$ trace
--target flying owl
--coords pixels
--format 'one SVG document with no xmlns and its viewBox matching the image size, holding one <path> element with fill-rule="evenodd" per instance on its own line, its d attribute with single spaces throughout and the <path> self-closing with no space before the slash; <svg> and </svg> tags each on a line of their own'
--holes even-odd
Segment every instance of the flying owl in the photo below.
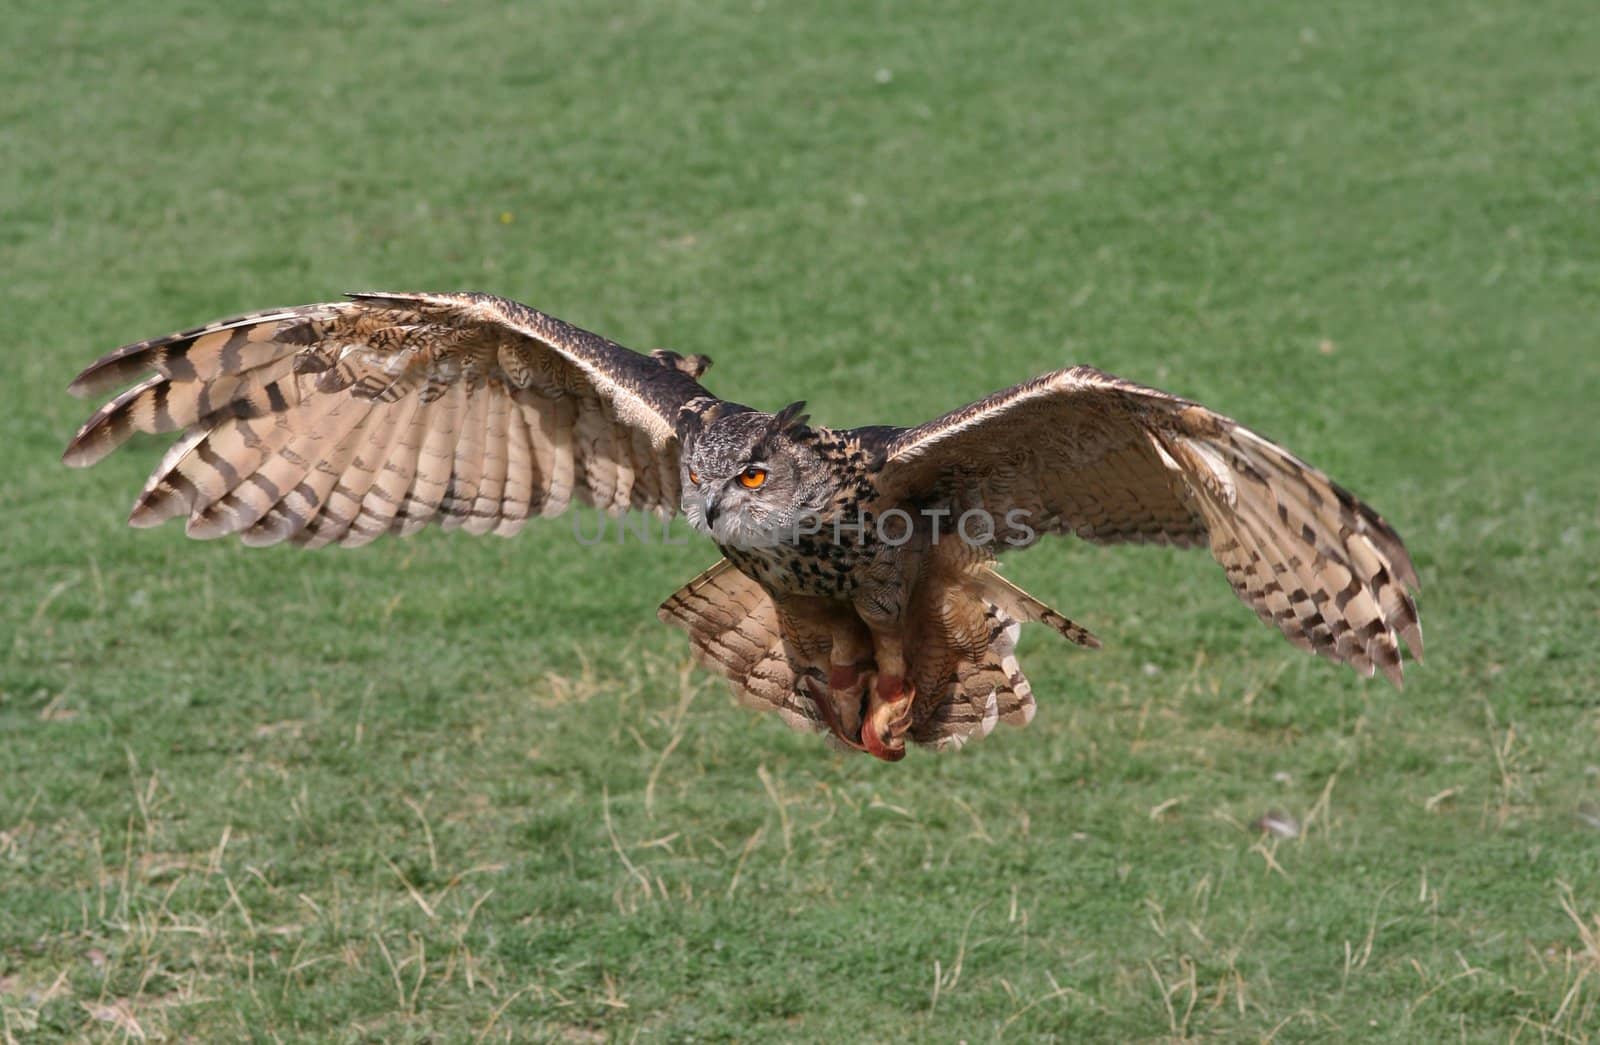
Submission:
<svg viewBox="0 0 1600 1045">
<path fill-rule="evenodd" d="M 904 757 L 907 741 L 944 749 L 1033 717 L 1036 701 L 1013 652 L 1022 623 L 1041 622 L 1080 647 L 1098 647 L 1096 637 L 997 574 L 996 554 L 1056 533 L 1098 542 L 1208 546 L 1240 598 L 1297 646 L 1401 684 L 1400 641 L 1421 658 L 1415 570 L 1398 534 L 1371 508 L 1281 447 L 1196 403 L 1079 365 L 1037 377 L 918 426 L 833 429 L 809 423 L 798 402 L 771 414 L 718 398 L 699 384 L 710 360 L 661 350 L 646 356 L 511 300 L 475 293 L 359 293 L 345 301 L 253 313 L 118 349 L 84 370 L 69 389 L 84 396 L 131 384 L 81 426 L 63 456 L 72 467 L 92 465 L 137 432 L 181 432 L 136 499 L 129 522 L 143 528 L 181 515 L 193 538 L 238 534 L 246 544 L 356 545 L 430 524 L 509 537 L 533 517 L 560 514 L 574 499 L 610 513 L 682 514 L 724 557 L 665 601 L 658 615 L 686 630 L 697 659 L 727 678 L 742 701 L 886 761 Z"/>
</svg>

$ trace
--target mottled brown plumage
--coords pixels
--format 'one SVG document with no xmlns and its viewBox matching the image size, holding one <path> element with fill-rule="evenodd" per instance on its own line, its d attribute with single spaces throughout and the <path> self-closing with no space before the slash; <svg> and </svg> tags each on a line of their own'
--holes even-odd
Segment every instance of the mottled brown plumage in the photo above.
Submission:
<svg viewBox="0 0 1600 1045">
<path fill-rule="evenodd" d="M 1097 647 L 1095 637 L 997 575 L 995 553 L 1056 532 L 1095 541 L 1208 545 L 1241 599 L 1298 646 L 1401 683 L 1400 643 L 1421 656 L 1415 572 L 1400 538 L 1374 511 L 1288 452 L 1203 406 L 1081 366 L 1044 375 L 912 429 L 811 427 L 797 404 L 771 415 L 715 398 L 698 383 L 711 361 L 662 350 L 644 356 L 518 303 L 480 294 L 358 294 L 347 301 L 256 313 L 119 349 L 83 371 L 70 390 L 82 396 L 131 385 L 85 422 L 64 454 L 68 465 L 90 466 L 137 432 L 180 433 L 136 500 L 129 522 L 142 527 L 180 516 L 196 538 L 238 534 L 250 544 L 355 545 L 436 522 L 476 533 L 514 534 L 530 517 L 560 513 L 575 499 L 610 512 L 683 513 L 726 557 L 662 604 L 661 618 L 687 629 L 696 656 L 729 679 L 742 700 L 882 759 L 901 758 L 906 740 L 945 748 L 1034 716 L 1034 695 L 1013 654 L 1021 623 L 1044 623 L 1080 646 Z"/>
</svg>

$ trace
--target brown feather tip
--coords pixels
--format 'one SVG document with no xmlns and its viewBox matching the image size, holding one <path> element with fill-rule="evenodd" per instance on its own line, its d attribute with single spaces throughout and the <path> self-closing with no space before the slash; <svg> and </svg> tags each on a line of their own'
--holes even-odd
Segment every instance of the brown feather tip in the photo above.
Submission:
<svg viewBox="0 0 1600 1045">
<path fill-rule="evenodd" d="M 150 368 L 144 355 L 151 343 L 143 342 L 119 349 L 90 364 L 77 374 L 67 388 L 68 393 L 77 398 L 83 398 L 104 393 L 145 375 Z"/>
</svg>

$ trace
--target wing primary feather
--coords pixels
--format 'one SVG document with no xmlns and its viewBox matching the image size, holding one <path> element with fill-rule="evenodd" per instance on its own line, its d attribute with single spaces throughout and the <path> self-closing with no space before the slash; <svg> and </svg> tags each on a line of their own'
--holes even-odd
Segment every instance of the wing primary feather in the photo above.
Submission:
<svg viewBox="0 0 1600 1045">
<path fill-rule="evenodd" d="M 199 443 L 212 434 L 203 428 L 195 428 L 185 433 L 183 437 L 166 451 L 161 462 L 150 476 L 130 512 L 128 523 L 135 528 L 145 528 L 189 514 L 198 495 L 198 489 L 183 469 L 183 463 Z"/>
<path fill-rule="evenodd" d="M 485 398 L 485 428 L 482 444 L 483 459 L 480 480 L 462 528 L 472 534 L 485 534 L 493 531 L 500 519 L 500 504 L 506 485 L 508 463 L 507 456 L 508 427 L 512 413 L 512 404 L 503 386 L 495 386 Z"/>
<path fill-rule="evenodd" d="M 501 536 L 511 536 L 520 531 L 535 510 L 534 492 L 545 480 L 535 461 L 535 455 L 528 423 L 520 406 L 514 406 L 508 411 L 505 450 L 507 465 L 497 522 L 492 532 Z"/>
<path fill-rule="evenodd" d="M 566 510 L 573 497 L 577 473 L 577 454 L 575 447 L 578 407 L 572 400 L 564 398 L 555 401 L 542 410 L 534 410 L 526 401 L 520 404 L 536 463 L 538 479 L 533 486 L 533 510 L 546 517 L 557 515 Z"/>
<path fill-rule="evenodd" d="M 364 501 L 381 471 L 404 423 L 408 423 L 416 404 L 408 402 L 384 408 L 376 406 L 355 442 L 352 455 L 324 501 L 322 510 L 308 529 L 304 543 L 308 547 L 319 547 L 344 541 L 361 513 Z"/>
<path fill-rule="evenodd" d="M 313 398 L 291 416 L 278 415 L 264 458 L 226 494 L 198 512 L 195 523 L 218 535 L 250 530 L 296 489 L 308 472 L 366 416 L 370 404 L 351 397 L 323 397 Z M 274 544 L 288 533 L 271 528 L 250 538 Z M 277 538 L 266 540 L 268 533 L 281 533 Z"/>
<path fill-rule="evenodd" d="M 410 489 L 420 449 L 426 434 L 427 417 L 434 404 L 421 402 L 418 396 L 407 396 L 391 406 L 397 416 L 393 439 L 384 455 L 376 462 L 372 481 L 361 500 L 361 508 L 341 541 L 344 546 L 353 547 L 367 543 L 388 532 L 406 494 Z"/>
<path fill-rule="evenodd" d="M 342 303 L 265 311 L 233 317 L 192 329 L 124 346 L 108 354 L 83 370 L 69 386 L 68 391 L 75 396 L 97 395 L 124 385 L 153 371 L 176 382 L 206 382 L 220 375 L 244 372 L 295 349 L 295 345 L 278 343 L 276 336 L 284 326 L 327 318 L 350 307 Z"/>
<path fill-rule="evenodd" d="M 268 516 L 283 515 L 289 520 L 278 538 L 303 546 L 313 545 L 318 522 L 325 517 L 332 491 L 344 478 L 356 454 L 368 436 L 367 427 L 373 412 L 372 404 L 368 403 L 362 415 L 308 471 L 303 479 L 290 490 Z"/>
<path fill-rule="evenodd" d="M 295 436 L 281 447 L 263 464 L 257 474 L 267 481 L 265 486 L 255 486 L 268 496 L 275 491 L 276 497 L 268 504 L 252 503 L 242 504 L 237 513 L 242 539 L 248 544 L 275 544 L 302 531 L 321 510 L 324 498 L 353 451 L 352 433 L 359 431 L 372 409 L 372 403 L 351 397 L 327 398 L 328 408 L 317 418 L 308 417 L 294 427 Z M 243 488 L 246 503 L 253 497 L 253 490 Z M 229 499 L 240 497 L 237 490 Z"/>
<path fill-rule="evenodd" d="M 414 533 L 435 518 L 449 485 L 454 464 L 456 447 L 461 434 L 460 420 L 466 388 L 458 382 L 444 389 L 440 395 L 427 405 L 428 413 L 421 444 L 418 448 L 409 489 L 402 499 L 391 524 L 392 531 L 404 536 Z"/>
</svg>

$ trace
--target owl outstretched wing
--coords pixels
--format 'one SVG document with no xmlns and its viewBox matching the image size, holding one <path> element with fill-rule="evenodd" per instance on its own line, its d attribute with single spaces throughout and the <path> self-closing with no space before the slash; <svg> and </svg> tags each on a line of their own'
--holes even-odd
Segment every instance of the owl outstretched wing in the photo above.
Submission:
<svg viewBox="0 0 1600 1045">
<path fill-rule="evenodd" d="M 409 533 L 431 522 L 476 533 L 513 534 L 532 516 L 558 514 L 574 499 L 614 513 L 638 509 L 669 516 L 678 510 L 680 486 L 676 421 L 686 405 L 717 402 L 696 380 L 710 361 L 663 351 L 645 356 L 511 300 L 481 294 L 362 293 L 345 301 L 254 313 L 118 349 L 87 368 L 69 388 L 76 395 L 96 394 L 138 381 L 97 411 L 78 431 L 63 456 L 69 466 L 91 466 L 137 432 L 182 432 L 137 497 L 129 522 L 142 527 L 183 516 L 189 536 L 208 538 L 237 533 L 248 544 L 359 545 L 386 533 Z"/>
<path fill-rule="evenodd" d="M 1016 519 L 1016 533 L 1071 533 L 1096 543 L 1140 542 L 1209 547 L 1241 599 L 1295 644 L 1371 675 L 1377 668 L 1398 686 L 1402 677 L 1399 640 L 1420 660 L 1423 645 L 1414 594 L 1418 578 L 1401 538 L 1376 512 L 1314 468 L 1254 432 L 1196 403 L 1082 366 L 1041 376 L 919 426 L 885 436 L 879 491 L 912 504 L 947 498 L 957 512 L 979 508 L 993 520 Z"/>
</svg>

